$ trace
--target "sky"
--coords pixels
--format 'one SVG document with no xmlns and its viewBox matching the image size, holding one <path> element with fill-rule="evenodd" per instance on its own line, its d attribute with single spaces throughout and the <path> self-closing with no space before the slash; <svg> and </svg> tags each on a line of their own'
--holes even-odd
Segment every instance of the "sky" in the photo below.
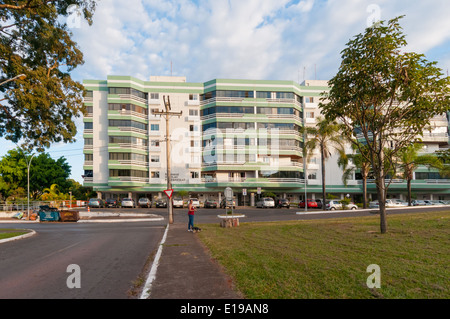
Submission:
<svg viewBox="0 0 450 319">
<path fill-rule="evenodd" d="M 328 80 L 336 74 L 341 61 L 340 53 L 354 36 L 361 33 L 375 21 L 391 19 L 401 15 L 406 15 L 400 22 L 408 43 L 405 50 L 424 54 L 428 60 L 436 61 L 446 75 L 450 67 L 450 0 L 367 0 L 180 0 L 176 1 L 160 0 L 99 0 L 91 27 L 72 13 L 67 18 L 67 23 L 84 56 L 85 64 L 72 71 L 72 78 L 81 82 L 85 79 L 106 79 L 107 75 L 128 75 L 147 81 L 151 75 L 187 76 L 187 82 L 204 82 L 218 78 L 269 80 L 285 80 L 301 82 L 305 79 Z M 77 142 L 70 144 L 55 144 L 47 151 L 54 159 L 64 156 L 72 167 L 72 178 L 82 183 L 83 157 L 82 119 L 77 119 Z M 16 146 L 0 138 L 0 157 Z"/>
</svg>

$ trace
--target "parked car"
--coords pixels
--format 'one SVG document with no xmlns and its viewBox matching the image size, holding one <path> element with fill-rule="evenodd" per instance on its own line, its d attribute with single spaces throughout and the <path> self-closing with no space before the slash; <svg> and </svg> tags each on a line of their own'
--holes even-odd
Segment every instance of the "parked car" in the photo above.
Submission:
<svg viewBox="0 0 450 319">
<path fill-rule="evenodd" d="M 184 206 L 183 199 L 178 197 L 177 198 L 173 198 L 173 207 L 178 207 L 183 208 Z"/>
<path fill-rule="evenodd" d="M 105 204 L 103 200 L 101 199 L 95 198 L 91 198 L 89 201 L 88 206 L 91 207 L 96 207 L 101 208 L 105 207 Z"/>
<path fill-rule="evenodd" d="M 105 206 L 108 207 L 118 207 L 118 203 L 116 199 L 111 198 L 107 198 L 109 199 L 106 199 Z"/>
<path fill-rule="evenodd" d="M 136 207 L 134 199 L 130 198 L 123 198 L 121 202 L 121 206 L 123 207 L 127 207 L 134 208 Z"/>
<path fill-rule="evenodd" d="M 155 207 L 158 208 L 167 208 L 167 202 L 163 199 L 157 199 L 155 203 Z"/>
<path fill-rule="evenodd" d="M 315 200 L 317 204 L 317 208 L 321 209 L 323 207 L 322 200 L 321 199 L 317 199 Z"/>
<path fill-rule="evenodd" d="M 275 207 L 275 202 L 273 198 L 269 197 L 263 197 L 256 203 L 256 207 L 258 208 L 262 208 Z"/>
<path fill-rule="evenodd" d="M 308 199 L 307 202 L 307 207 L 310 208 L 318 208 L 318 205 L 316 201 L 311 199 Z M 301 208 L 305 208 L 305 201 L 303 200 L 299 202 L 298 207 Z"/>
<path fill-rule="evenodd" d="M 344 210 L 342 209 L 350 210 L 354 210 L 358 209 L 358 206 L 352 202 L 350 202 L 344 206 L 340 201 L 341 200 L 330 200 L 329 203 L 326 204 L 326 209 L 329 210 Z"/>
<path fill-rule="evenodd" d="M 278 199 L 276 202 L 276 207 L 280 208 L 285 207 L 289 209 L 290 207 L 290 203 L 288 199 Z"/>
<path fill-rule="evenodd" d="M 342 204 L 337 200 L 330 200 L 326 205 L 326 209 L 329 210 L 338 210 L 342 209 Z"/>
<path fill-rule="evenodd" d="M 401 207 L 408 206 L 408 202 L 398 199 L 393 199 L 395 200 L 392 200 L 394 206 L 399 207 Z"/>
<path fill-rule="evenodd" d="M 411 202 L 412 206 L 422 206 L 426 205 L 425 201 L 421 200 L 412 200 Z"/>
<path fill-rule="evenodd" d="M 373 201 L 369 202 L 369 208 L 379 208 L 379 204 L 378 200 Z"/>
<path fill-rule="evenodd" d="M 207 199 L 204 204 L 204 207 L 207 208 L 217 208 L 218 204 L 217 205 L 217 201 L 209 199 Z"/>
<path fill-rule="evenodd" d="M 194 207 L 198 208 L 200 207 L 200 203 L 198 199 L 196 198 L 190 198 L 189 203 L 191 199 L 193 202 L 194 203 L 192 203 Z"/>
<path fill-rule="evenodd" d="M 220 208 L 226 208 L 227 206 L 226 198 L 223 198 L 220 204 Z M 233 208 L 236 208 L 236 204 L 234 198 L 232 202 Z"/>
<path fill-rule="evenodd" d="M 143 197 L 138 200 L 138 203 L 139 207 L 144 208 L 142 207 L 150 208 L 152 204 L 150 200 L 150 199 Z"/>
</svg>

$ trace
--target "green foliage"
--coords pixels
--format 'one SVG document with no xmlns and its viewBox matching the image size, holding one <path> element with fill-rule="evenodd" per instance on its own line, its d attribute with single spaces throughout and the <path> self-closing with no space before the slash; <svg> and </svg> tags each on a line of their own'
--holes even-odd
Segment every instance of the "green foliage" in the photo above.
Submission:
<svg viewBox="0 0 450 319">
<path fill-rule="evenodd" d="M 450 101 L 450 77 L 444 77 L 443 71 L 436 66 L 437 62 L 430 62 L 425 59 L 424 55 L 412 52 L 405 52 L 404 48 L 407 44 L 399 22 L 402 16 L 386 22 L 382 21 L 372 27 L 366 29 L 364 33 L 356 35 L 342 52 L 342 62 L 337 74 L 329 82 L 331 90 L 322 95 L 329 103 L 320 103 L 321 111 L 328 120 L 338 120 L 342 125 L 342 134 L 358 147 L 365 145 L 367 152 L 359 151 L 370 162 L 376 181 L 378 195 L 380 199 L 381 233 L 386 232 L 386 217 L 384 203 L 389 185 L 385 185 L 386 175 L 395 173 L 395 161 L 400 151 L 412 143 L 420 141 L 424 131 L 430 128 L 431 118 L 449 111 Z"/>
<path fill-rule="evenodd" d="M 78 117 L 85 111 L 82 101 L 84 90 L 82 84 L 73 80 L 69 73 L 78 66 L 84 63 L 82 53 L 71 38 L 72 34 L 65 22 L 68 15 L 68 8 L 71 4 L 79 7 L 88 23 L 92 23 L 92 17 L 95 7 L 95 0 L 68 0 L 46 1 L 33 0 L 23 1 L 8 1 L 0 3 L 0 82 L 5 84 L 0 86 L 0 92 L 3 97 L 0 101 L 0 136 L 15 142 L 23 141 L 23 146 L 29 150 L 36 148 L 42 151 L 44 147 L 49 147 L 52 142 L 73 142 L 76 130 L 73 118 Z M 20 74 L 24 74 L 27 78 L 4 83 Z"/>
<path fill-rule="evenodd" d="M 52 184 L 57 184 L 62 192 L 67 192 L 71 184 L 66 180 L 70 176 L 71 168 L 63 156 L 55 160 L 47 153 L 42 153 L 32 159 L 30 155 L 25 154 L 19 149 L 14 149 L 9 151 L 0 161 L 0 191 L 5 198 L 9 196 L 13 193 L 20 187 L 27 190 L 27 165 L 31 158 L 30 171 L 30 197 L 36 198 L 43 193 L 44 188 L 50 188 Z"/>
</svg>

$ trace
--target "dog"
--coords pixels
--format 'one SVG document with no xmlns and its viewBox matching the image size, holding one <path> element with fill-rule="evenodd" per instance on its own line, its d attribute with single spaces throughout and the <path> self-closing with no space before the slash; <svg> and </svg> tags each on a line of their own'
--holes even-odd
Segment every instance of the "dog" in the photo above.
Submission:
<svg viewBox="0 0 450 319">
<path fill-rule="evenodd" d="M 194 233 L 200 232 L 201 230 L 201 228 L 197 227 L 193 227 L 192 230 Z"/>
</svg>

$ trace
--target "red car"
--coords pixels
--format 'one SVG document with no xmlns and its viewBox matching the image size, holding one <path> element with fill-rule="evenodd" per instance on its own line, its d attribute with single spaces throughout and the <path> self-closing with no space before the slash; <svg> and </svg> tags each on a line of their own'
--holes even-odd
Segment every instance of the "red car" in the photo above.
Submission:
<svg viewBox="0 0 450 319">
<path fill-rule="evenodd" d="M 316 201 L 314 200 L 309 199 L 307 200 L 308 206 L 306 207 L 311 208 L 318 208 L 318 205 Z M 305 206 L 304 200 L 302 201 L 298 204 L 299 209 L 300 208 L 304 208 Z"/>
</svg>

